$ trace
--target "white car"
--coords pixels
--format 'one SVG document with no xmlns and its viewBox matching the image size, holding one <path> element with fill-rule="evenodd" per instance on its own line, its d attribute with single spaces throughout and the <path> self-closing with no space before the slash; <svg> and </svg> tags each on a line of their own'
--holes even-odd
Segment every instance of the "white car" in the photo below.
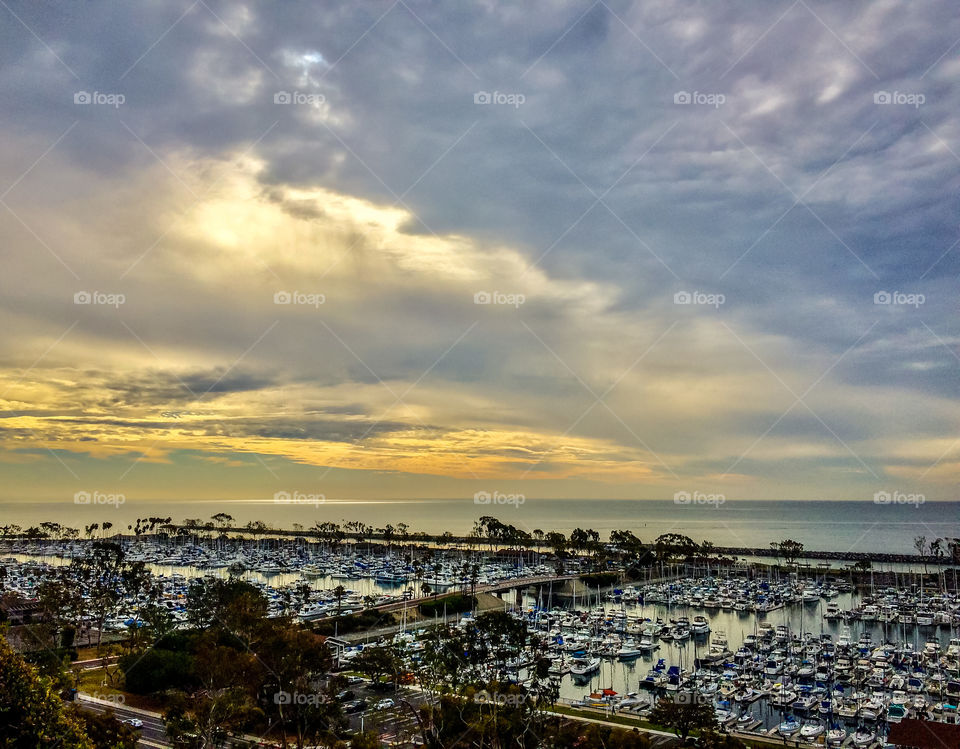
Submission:
<svg viewBox="0 0 960 749">
<path fill-rule="evenodd" d="M 388 698 L 380 700 L 375 707 L 376 710 L 384 710 L 389 709 L 395 707 L 395 700 Z"/>
<path fill-rule="evenodd" d="M 143 723 L 142 720 L 135 718 L 122 719 L 122 723 L 138 729 L 143 727 Z"/>
</svg>

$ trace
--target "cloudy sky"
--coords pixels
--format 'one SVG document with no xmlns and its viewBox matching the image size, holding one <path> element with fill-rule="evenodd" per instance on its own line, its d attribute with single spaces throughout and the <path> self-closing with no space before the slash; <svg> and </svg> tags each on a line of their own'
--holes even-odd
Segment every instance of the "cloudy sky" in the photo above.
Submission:
<svg viewBox="0 0 960 749">
<path fill-rule="evenodd" d="M 958 319 L 960 144 L 960 17 L 951 1 L 797 2 L 472 2 L 246 3 L 211 0 L 59 3 L 3 0 L 0 29 L 0 311 L 0 496 L 6 500 L 56 498 L 82 490 L 121 491 L 129 498 L 258 498 L 296 489 L 341 498 L 468 496 L 487 488 L 539 497 L 669 498 L 677 491 L 719 492 L 730 498 L 871 499 L 878 490 L 923 493 L 927 499 L 955 499 L 960 470 L 960 323 Z"/>
</svg>

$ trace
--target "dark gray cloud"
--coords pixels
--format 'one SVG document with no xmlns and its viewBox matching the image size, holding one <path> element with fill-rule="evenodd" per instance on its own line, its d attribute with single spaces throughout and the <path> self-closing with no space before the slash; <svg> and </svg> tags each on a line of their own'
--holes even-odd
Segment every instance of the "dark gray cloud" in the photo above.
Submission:
<svg viewBox="0 0 960 749">
<path fill-rule="evenodd" d="M 101 385 L 104 390 L 114 393 L 111 403 L 147 406 L 180 402 L 201 402 L 214 399 L 225 394 L 255 391 L 277 384 L 277 379 L 242 371 L 229 371 L 222 368 L 204 372 L 188 372 L 180 374 L 171 372 L 157 371 L 143 373 L 134 378 L 114 379 L 107 378 Z"/>
</svg>

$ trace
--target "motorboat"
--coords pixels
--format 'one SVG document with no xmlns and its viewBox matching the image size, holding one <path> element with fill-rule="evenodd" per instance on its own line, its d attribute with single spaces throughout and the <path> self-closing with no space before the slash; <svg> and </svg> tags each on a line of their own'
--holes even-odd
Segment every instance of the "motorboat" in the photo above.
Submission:
<svg viewBox="0 0 960 749">
<path fill-rule="evenodd" d="M 621 660 L 626 660 L 636 658 L 643 654 L 644 651 L 632 640 L 626 640 L 616 652 L 617 657 Z"/>
<path fill-rule="evenodd" d="M 814 741 L 825 732 L 826 726 L 822 723 L 818 721 L 808 721 L 803 723 L 800 729 L 800 734 L 801 738 L 807 741 Z"/>
<path fill-rule="evenodd" d="M 571 674 L 575 676 L 584 676 L 599 670 L 601 666 L 601 658 L 592 656 L 590 657 L 583 657 L 575 658 L 571 661 L 570 668 Z"/>
<path fill-rule="evenodd" d="M 650 652 L 659 649 L 659 645 L 655 642 L 650 635 L 643 635 L 636 647 L 644 653 Z"/>
</svg>

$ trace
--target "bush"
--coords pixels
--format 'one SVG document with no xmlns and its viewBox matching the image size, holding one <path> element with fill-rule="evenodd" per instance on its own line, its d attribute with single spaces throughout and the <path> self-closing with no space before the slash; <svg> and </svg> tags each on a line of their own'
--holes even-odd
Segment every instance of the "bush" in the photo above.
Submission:
<svg viewBox="0 0 960 749">
<path fill-rule="evenodd" d="M 126 691 L 138 694 L 148 694 L 174 688 L 189 689 L 194 683 L 192 657 L 186 653 L 155 648 L 142 653 L 136 653 L 124 656 L 119 661 L 120 668 L 124 672 Z"/>
<path fill-rule="evenodd" d="M 192 630 L 177 630 L 166 634 L 157 640 L 154 647 L 158 649 L 186 653 L 193 653 L 200 631 Z"/>
</svg>

